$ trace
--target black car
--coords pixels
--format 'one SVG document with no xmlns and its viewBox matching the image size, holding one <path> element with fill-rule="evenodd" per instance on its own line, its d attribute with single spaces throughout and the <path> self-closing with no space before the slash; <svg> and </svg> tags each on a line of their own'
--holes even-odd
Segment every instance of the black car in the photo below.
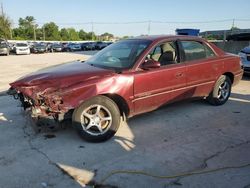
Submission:
<svg viewBox="0 0 250 188">
<path fill-rule="evenodd" d="M 103 42 L 97 42 L 95 46 L 96 51 L 97 50 L 100 50 L 108 46 L 107 43 Z"/>
<path fill-rule="evenodd" d="M 95 43 L 93 42 L 88 42 L 86 43 L 82 43 L 81 45 L 81 49 L 84 51 L 91 50 L 95 50 Z"/>
<path fill-rule="evenodd" d="M 49 50 L 51 52 L 62 52 L 64 47 L 63 46 L 62 44 L 54 43 L 50 45 Z"/>
<path fill-rule="evenodd" d="M 47 46 L 45 44 L 41 44 L 37 43 L 39 44 L 33 44 L 35 45 L 31 47 L 31 52 L 34 53 L 43 53 L 47 52 Z"/>
</svg>

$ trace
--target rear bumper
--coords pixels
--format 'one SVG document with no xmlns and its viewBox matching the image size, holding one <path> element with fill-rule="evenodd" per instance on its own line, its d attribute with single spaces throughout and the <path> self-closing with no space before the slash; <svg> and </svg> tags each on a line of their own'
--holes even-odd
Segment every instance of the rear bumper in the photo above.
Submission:
<svg viewBox="0 0 250 188">
<path fill-rule="evenodd" d="M 1 56 L 3 53 L 4 55 L 8 54 L 8 53 L 7 49 L 6 51 L 0 51 Z"/>
</svg>

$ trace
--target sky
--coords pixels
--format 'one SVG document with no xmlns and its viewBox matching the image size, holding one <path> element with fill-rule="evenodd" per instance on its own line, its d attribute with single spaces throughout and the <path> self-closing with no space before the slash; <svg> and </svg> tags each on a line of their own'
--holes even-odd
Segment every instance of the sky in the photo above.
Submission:
<svg viewBox="0 0 250 188">
<path fill-rule="evenodd" d="M 37 22 L 40 26 L 44 23 L 51 22 L 55 22 L 60 28 L 67 27 L 73 27 L 78 30 L 83 29 L 88 32 L 93 30 L 97 35 L 106 32 L 112 33 L 117 36 L 137 36 L 143 34 L 174 34 L 176 28 L 195 28 L 203 31 L 210 30 L 231 29 L 235 18 L 234 25 L 240 28 L 250 28 L 250 0 L 210 0 L 181 0 L 177 1 L 161 0 L 70 0 L 0 0 L 3 4 L 4 12 L 11 18 L 14 27 L 17 27 L 19 17 L 34 16 Z"/>
</svg>

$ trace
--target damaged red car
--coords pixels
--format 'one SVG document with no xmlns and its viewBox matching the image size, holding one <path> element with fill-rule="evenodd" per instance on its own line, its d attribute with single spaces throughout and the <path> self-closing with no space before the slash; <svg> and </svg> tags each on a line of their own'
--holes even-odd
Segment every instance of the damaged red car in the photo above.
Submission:
<svg viewBox="0 0 250 188">
<path fill-rule="evenodd" d="M 222 105 L 227 101 L 230 95 L 232 85 L 237 84 L 242 77 L 243 72 L 241 66 L 240 57 L 225 53 L 214 45 L 198 37 L 182 36 L 148 36 L 119 41 L 102 50 L 86 61 L 84 62 L 78 61 L 64 64 L 41 70 L 21 78 L 10 84 L 11 87 L 9 93 L 20 99 L 24 108 L 31 109 L 32 117 L 53 117 L 56 121 L 60 121 L 68 117 L 72 119 L 73 125 L 85 140 L 93 142 L 99 142 L 104 141 L 112 137 L 116 132 L 122 120 L 138 114 L 154 110 L 167 103 L 181 100 L 189 98 L 200 98 L 205 99 L 210 103 L 214 105 Z"/>
</svg>

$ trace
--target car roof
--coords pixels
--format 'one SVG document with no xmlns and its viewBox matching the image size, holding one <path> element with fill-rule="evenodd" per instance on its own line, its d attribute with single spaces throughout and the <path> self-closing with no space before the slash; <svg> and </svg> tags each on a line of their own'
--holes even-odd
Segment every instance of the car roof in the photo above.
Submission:
<svg viewBox="0 0 250 188">
<path fill-rule="evenodd" d="M 182 39 L 199 40 L 203 40 L 199 37 L 195 36 L 179 35 L 148 35 L 146 36 L 140 36 L 132 38 L 128 38 L 131 39 L 140 39 L 144 40 L 159 41 L 169 39 L 178 39 L 176 38 Z"/>
</svg>

